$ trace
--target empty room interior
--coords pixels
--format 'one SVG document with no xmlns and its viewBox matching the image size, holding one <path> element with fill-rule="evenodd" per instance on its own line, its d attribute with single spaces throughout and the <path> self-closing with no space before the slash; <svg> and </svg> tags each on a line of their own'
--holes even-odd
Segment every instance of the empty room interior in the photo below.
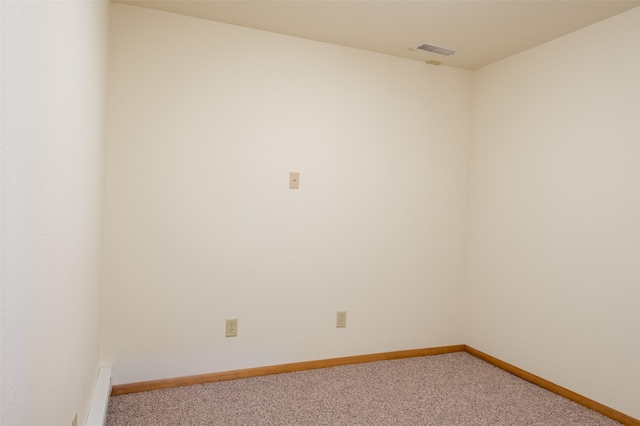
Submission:
<svg viewBox="0 0 640 426">
<path fill-rule="evenodd" d="M 86 424 L 101 367 L 110 367 L 113 386 L 312 361 L 454 346 L 472 348 L 621 413 L 629 425 L 640 422 L 640 1 L 364 1 L 230 1 L 2 1 L 2 63 L 0 424 L 26 426 Z M 457 51 L 449 56 L 416 48 L 424 43 Z M 236 337 L 224 336 L 228 319 L 237 319 Z M 336 327 L 336 313 L 346 311 L 346 327 Z M 534 37 L 545 25 L 549 30 L 542 41 Z M 568 31 L 565 16 L 576 18 Z"/>
</svg>

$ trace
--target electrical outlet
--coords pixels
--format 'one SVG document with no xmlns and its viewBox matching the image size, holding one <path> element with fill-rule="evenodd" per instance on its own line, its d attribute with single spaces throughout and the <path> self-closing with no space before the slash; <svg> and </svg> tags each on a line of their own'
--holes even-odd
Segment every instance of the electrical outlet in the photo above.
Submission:
<svg viewBox="0 0 640 426">
<path fill-rule="evenodd" d="M 74 417 L 71 423 L 71 426 L 77 426 L 77 413 L 75 413 Z"/>
<path fill-rule="evenodd" d="M 336 327 L 338 328 L 342 328 L 346 327 L 346 315 L 347 315 L 346 311 L 338 311 L 337 314 Z"/>
<path fill-rule="evenodd" d="M 225 337 L 237 337 L 238 320 L 236 319 L 226 319 L 226 324 Z"/>
</svg>

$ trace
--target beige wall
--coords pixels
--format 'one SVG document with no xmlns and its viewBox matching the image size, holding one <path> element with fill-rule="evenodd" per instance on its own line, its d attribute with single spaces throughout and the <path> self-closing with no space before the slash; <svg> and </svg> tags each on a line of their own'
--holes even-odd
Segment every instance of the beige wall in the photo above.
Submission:
<svg viewBox="0 0 640 426">
<path fill-rule="evenodd" d="M 472 73 L 357 50 L 123 5 L 111 4 L 108 129 L 106 176 L 102 354 L 105 361 L 114 365 L 114 384 L 281 363 L 463 343 L 464 337 L 464 282 L 468 149 Z M 239 318 L 239 337 L 224 338 L 225 318 Z M 288 190 L 289 171 L 301 172 L 300 190 Z M 337 310 L 348 311 L 347 329 L 334 328 Z"/>
<path fill-rule="evenodd" d="M 2 378 L 1 425 L 70 425 L 76 411 L 79 424 L 84 424 L 98 370 L 99 348 L 99 290 L 100 284 L 102 176 L 108 6 L 106 2 L 20 2 L 2 1 L 2 136 L 1 303 L 2 341 L 0 374 Z"/>
<path fill-rule="evenodd" d="M 640 65 L 639 8 L 476 72 L 472 91 L 470 73 L 365 52 L 120 5 L 111 5 L 110 96 L 106 171 L 102 359 L 114 365 L 117 383 L 314 359 L 463 342 L 638 418 L 640 384 L 640 221 Z M 76 410 L 83 424 L 97 371 L 102 118 L 106 7 L 101 3 L 2 2 L 2 180 L 1 424 L 68 424 Z M 224 318 L 240 318 L 239 337 L 223 338 Z M 335 310 L 348 310 L 348 328 L 335 330 Z M 301 171 L 301 190 L 287 190 L 287 174 Z M 605 49 L 612 62 L 601 62 L 593 52 Z M 466 226 L 469 225 L 469 263 L 465 270 Z M 467 278 L 465 337 L 465 274 Z"/>
<path fill-rule="evenodd" d="M 640 419 L 640 143 L 640 9 L 636 9 L 475 72 L 474 89 L 470 198 L 469 277 L 466 343 L 510 363 Z"/>
</svg>

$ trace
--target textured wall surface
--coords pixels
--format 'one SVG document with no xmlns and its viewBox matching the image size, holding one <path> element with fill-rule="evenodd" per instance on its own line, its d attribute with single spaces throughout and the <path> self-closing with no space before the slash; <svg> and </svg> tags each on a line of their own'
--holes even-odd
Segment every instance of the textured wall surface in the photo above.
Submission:
<svg viewBox="0 0 640 426">
<path fill-rule="evenodd" d="M 106 2 L 9 2 L 2 2 L 2 199 L 2 356 L 1 360 L 2 396 L 0 423 L 8 425 L 70 425 L 76 411 L 79 424 L 84 424 L 98 369 L 99 353 L 99 314 L 102 202 L 102 175 L 105 98 L 108 6 Z"/>
<path fill-rule="evenodd" d="M 467 343 L 498 358 L 640 419 L 640 152 L 640 9 L 636 9 L 556 40 L 478 71 L 474 76 L 473 132 L 470 190 L 470 248 Z M 614 61 L 594 61 L 594 52 L 606 50 Z"/>
<path fill-rule="evenodd" d="M 256 366 L 460 343 L 464 337 L 464 281 L 468 152 L 471 73 L 378 54 L 113 3 L 111 12 L 108 131 L 106 158 L 103 357 L 114 365 L 115 384 Z M 225 318 L 239 318 L 239 337 L 224 338 Z M 300 171 L 300 190 L 288 190 L 289 171 Z M 338 310 L 349 312 L 345 330 L 334 327 Z"/>
</svg>

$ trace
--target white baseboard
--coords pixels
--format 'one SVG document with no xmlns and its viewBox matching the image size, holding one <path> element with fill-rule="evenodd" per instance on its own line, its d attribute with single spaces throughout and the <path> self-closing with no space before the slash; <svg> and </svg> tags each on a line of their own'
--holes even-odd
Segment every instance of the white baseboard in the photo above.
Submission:
<svg viewBox="0 0 640 426">
<path fill-rule="evenodd" d="M 102 367 L 99 371 L 95 389 L 87 421 L 86 426 L 104 426 L 106 422 L 106 418 L 109 400 L 111 394 L 112 384 L 111 379 L 112 367 Z"/>
</svg>

